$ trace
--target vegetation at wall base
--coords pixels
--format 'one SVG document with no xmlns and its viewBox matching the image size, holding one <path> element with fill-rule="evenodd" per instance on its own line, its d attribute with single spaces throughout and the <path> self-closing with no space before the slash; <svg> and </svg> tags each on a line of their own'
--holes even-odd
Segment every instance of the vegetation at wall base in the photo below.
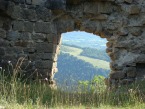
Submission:
<svg viewBox="0 0 145 109">
<path fill-rule="evenodd" d="M 96 76 L 90 81 L 80 81 L 78 85 L 79 86 L 71 87 L 76 90 L 71 91 L 58 89 L 56 90 L 50 89 L 49 84 L 38 80 L 30 82 L 24 81 L 22 83 L 21 78 L 16 77 L 19 71 L 17 68 L 14 68 L 11 77 L 10 77 L 4 74 L 6 73 L 4 69 L 0 69 L 0 106 L 3 106 L 7 108 L 5 109 L 98 109 L 115 109 L 117 108 L 122 109 L 124 108 L 141 109 L 145 108 L 145 90 L 144 86 L 145 82 L 143 81 L 140 83 L 136 83 L 122 87 L 117 88 L 119 89 L 113 90 L 109 90 L 105 85 L 104 81 L 104 77 L 100 76 Z"/>
</svg>

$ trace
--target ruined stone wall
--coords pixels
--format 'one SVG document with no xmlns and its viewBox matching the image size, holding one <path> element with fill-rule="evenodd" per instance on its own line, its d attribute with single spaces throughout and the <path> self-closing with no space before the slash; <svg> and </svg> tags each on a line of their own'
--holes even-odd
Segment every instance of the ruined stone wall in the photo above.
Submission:
<svg viewBox="0 0 145 109">
<path fill-rule="evenodd" d="M 110 79 L 110 83 L 115 84 L 123 84 L 144 76 L 145 66 L 145 47 L 144 49 L 145 41 L 145 0 L 1 0 L 0 3 L 0 56 L 1 66 L 3 62 L 11 61 L 14 65 L 20 57 L 26 57 L 24 62 L 31 64 L 26 70 L 28 75 L 37 70 L 39 76 L 41 79 L 48 78 L 49 82 L 53 84 L 53 77 L 55 72 L 57 72 L 57 55 L 59 52 L 61 41 L 61 33 L 70 31 L 79 30 L 89 32 L 98 35 L 103 38 L 107 38 L 108 42 L 106 51 L 111 58 L 110 69 L 111 67 Z"/>
</svg>

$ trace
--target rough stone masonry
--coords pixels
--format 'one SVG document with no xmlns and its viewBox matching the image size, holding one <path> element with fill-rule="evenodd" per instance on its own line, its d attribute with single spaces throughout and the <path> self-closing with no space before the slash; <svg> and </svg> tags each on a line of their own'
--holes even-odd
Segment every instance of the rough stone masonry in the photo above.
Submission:
<svg viewBox="0 0 145 109">
<path fill-rule="evenodd" d="M 89 32 L 98 35 L 102 38 L 106 38 L 108 40 L 106 53 L 107 52 L 111 59 L 110 68 L 111 68 L 110 79 L 110 83 L 115 85 L 122 84 L 144 78 L 145 74 L 145 0 L 0 0 L 0 65 L 5 66 L 4 62 L 9 62 L 11 61 L 14 66 L 20 57 L 25 57 L 23 64 L 26 65 L 29 63 L 29 67 L 25 68 L 26 75 L 30 75 L 36 71 L 40 79 L 48 78 L 50 84 L 54 84 L 53 76 L 57 70 L 57 56 L 59 52 L 61 41 L 61 33 L 78 30 Z M 36 75 L 31 78 L 35 78 Z"/>
</svg>

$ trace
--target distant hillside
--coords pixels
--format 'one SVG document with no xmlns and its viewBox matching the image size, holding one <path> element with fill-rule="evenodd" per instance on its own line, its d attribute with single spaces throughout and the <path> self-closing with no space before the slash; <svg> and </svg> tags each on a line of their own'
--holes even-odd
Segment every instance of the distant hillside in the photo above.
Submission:
<svg viewBox="0 0 145 109">
<path fill-rule="evenodd" d="M 90 80 L 96 75 L 101 75 L 107 77 L 109 73 L 109 70 L 107 70 L 100 68 L 95 67 L 91 64 L 80 59 L 79 59 L 76 57 L 72 55 L 70 55 L 66 53 L 61 53 L 58 59 L 58 69 L 59 69 L 58 73 L 55 74 L 55 77 L 59 84 L 60 83 L 64 83 L 65 81 L 69 84 L 72 84 L 68 82 L 76 82 L 80 80 Z"/>
<path fill-rule="evenodd" d="M 82 48 L 83 50 L 80 55 L 83 56 L 85 56 L 93 58 L 102 60 L 110 62 L 110 59 L 105 50 L 101 50 L 93 48 Z"/>
<path fill-rule="evenodd" d="M 83 51 L 84 49 L 80 47 L 78 49 L 76 45 L 75 47 L 73 46 L 74 47 L 63 45 L 61 47 L 61 52 L 70 54 L 71 55 L 79 59 L 89 63 L 93 65 L 95 67 L 96 67 L 108 70 L 110 69 L 109 64 L 109 62 L 108 62 L 104 59 L 105 55 L 104 57 L 105 53 L 104 55 L 103 53 L 101 57 L 98 56 L 98 59 L 96 58 L 97 56 L 92 58 L 92 56 L 95 54 L 89 54 L 89 53 L 86 49 L 87 52 L 86 53 Z M 96 53 L 95 55 L 97 55 Z"/>
</svg>

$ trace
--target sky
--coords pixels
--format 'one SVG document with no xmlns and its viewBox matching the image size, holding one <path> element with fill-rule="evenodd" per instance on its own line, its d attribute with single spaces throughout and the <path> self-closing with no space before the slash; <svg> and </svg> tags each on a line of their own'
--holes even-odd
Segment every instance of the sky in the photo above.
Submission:
<svg viewBox="0 0 145 109">
<path fill-rule="evenodd" d="M 83 47 L 87 47 L 96 48 L 101 47 L 101 49 L 104 48 L 105 50 L 107 41 L 105 38 L 101 38 L 100 36 L 95 35 L 91 33 L 89 33 L 82 31 L 84 32 L 80 31 L 72 31 L 74 32 L 70 32 L 64 33 L 62 35 L 62 43 L 73 45 L 75 45 Z"/>
</svg>

